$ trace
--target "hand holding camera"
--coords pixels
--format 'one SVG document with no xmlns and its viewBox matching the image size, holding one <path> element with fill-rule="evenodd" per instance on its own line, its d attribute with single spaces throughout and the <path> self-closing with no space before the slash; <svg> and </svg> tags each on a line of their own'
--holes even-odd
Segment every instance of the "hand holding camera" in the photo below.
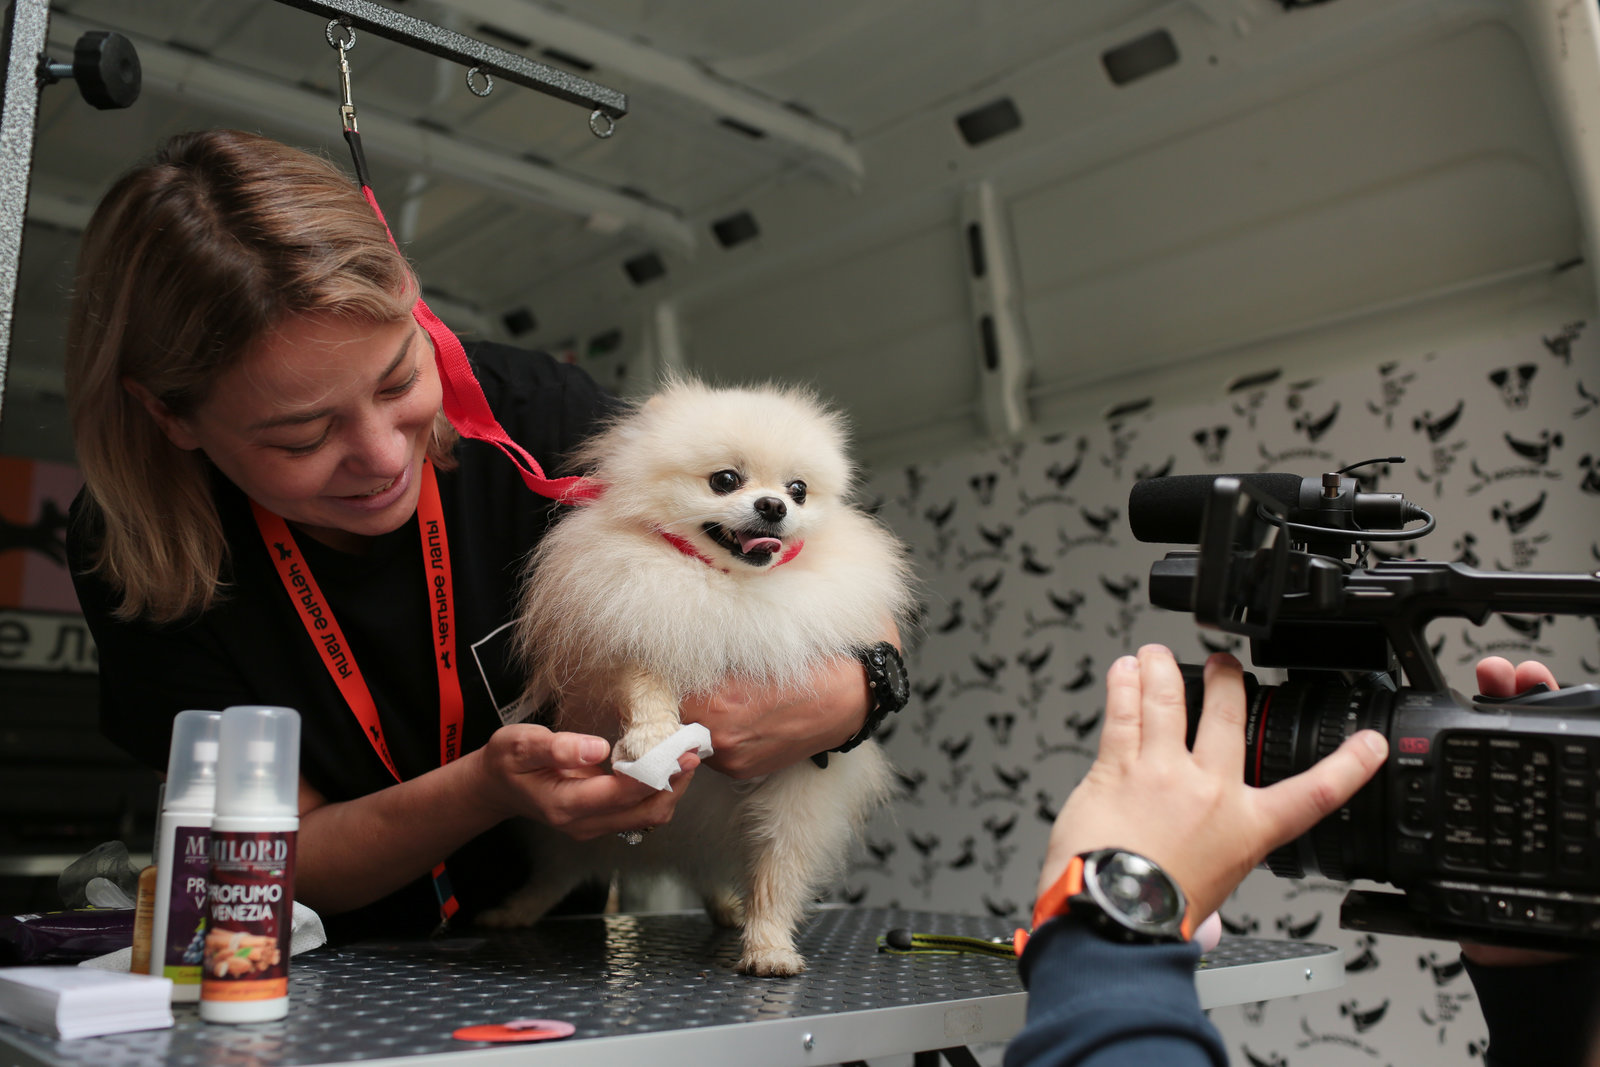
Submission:
<svg viewBox="0 0 1600 1067">
<path fill-rule="evenodd" d="M 1393 884 L 1402 894 L 1353 890 L 1340 912 L 1347 928 L 1539 949 L 1600 948 L 1600 686 L 1557 688 L 1549 671 L 1536 664 L 1484 663 L 1483 695 L 1470 699 L 1448 688 L 1423 632 L 1432 619 L 1457 616 L 1479 624 L 1495 613 L 1600 615 L 1600 575 L 1484 572 L 1456 563 L 1393 559 L 1365 565 L 1369 543 L 1415 539 L 1434 527 L 1434 517 L 1395 494 L 1363 493 L 1346 469 L 1311 478 L 1280 474 L 1150 479 L 1135 486 L 1129 501 L 1130 524 L 1139 540 L 1196 541 L 1199 551 L 1172 552 L 1152 567 L 1149 589 L 1155 605 L 1193 613 L 1200 624 L 1248 636 L 1255 665 L 1287 669 L 1287 681 L 1272 687 L 1245 675 L 1244 781 L 1267 787 L 1310 768 L 1361 728 L 1375 729 L 1391 742 L 1387 762 L 1371 782 L 1308 832 L 1267 857 L 1266 866 L 1281 877 L 1363 878 Z M 1185 666 L 1191 739 L 1196 735 L 1205 684 L 1199 668 Z"/>
<path fill-rule="evenodd" d="M 1205 666 L 1205 701 L 1192 751 L 1185 746 L 1187 721 L 1184 681 L 1170 651 L 1151 644 L 1114 662 L 1107 675 L 1107 703 L 1097 759 L 1059 812 L 1052 831 L 1039 887 L 1041 895 L 1055 882 L 1072 857 L 1095 848 L 1118 847 L 1149 857 L 1178 882 L 1189 902 L 1189 915 L 1197 920 L 1217 910 L 1236 885 L 1273 849 L 1301 834 L 1345 803 L 1381 766 L 1388 750 L 1385 739 L 1373 730 L 1361 731 L 1309 770 L 1261 790 L 1245 784 L 1244 697 L 1241 668 L 1231 655 L 1213 655 Z M 1160 805 L 1160 817 L 1152 817 L 1152 804 Z"/>
</svg>

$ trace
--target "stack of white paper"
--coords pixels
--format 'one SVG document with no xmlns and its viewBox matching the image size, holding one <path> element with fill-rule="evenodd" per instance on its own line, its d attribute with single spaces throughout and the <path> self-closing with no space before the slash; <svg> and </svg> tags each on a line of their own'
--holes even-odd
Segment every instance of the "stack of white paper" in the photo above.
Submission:
<svg viewBox="0 0 1600 1067">
<path fill-rule="evenodd" d="M 139 974 L 123 974 L 66 966 L 0 967 L 0 1019 L 50 1036 L 65 1039 L 173 1026 L 170 979 Z"/>
</svg>

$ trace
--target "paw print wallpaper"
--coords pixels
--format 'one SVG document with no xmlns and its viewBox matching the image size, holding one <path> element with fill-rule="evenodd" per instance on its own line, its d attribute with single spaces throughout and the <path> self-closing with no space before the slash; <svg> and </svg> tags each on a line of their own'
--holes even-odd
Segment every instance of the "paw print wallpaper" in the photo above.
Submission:
<svg viewBox="0 0 1600 1067">
<path fill-rule="evenodd" d="M 1438 527 L 1424 539 L 1376 546 L 1372 555 L 1458 561 L 1482 570 L 1592 572 L 1600 564 L 1600 338 L 1584 322 L 1555 322 L 1521 337 L 1484 339 L 1324 376 L 1315 365 L 1286 366 L 1222 383 L 1210 399 L 1168 407 L 1130 400 L 1093 424 L 983 452 L 875 472 L 866 490 L 870 506 L 908 542 L 925 585 L 923 614 L 909 654 L 913 700 L 884 730 L 901 786 L 900 800 L 872 823 L 837 895 L 847 901 L 992 915 L 999 934 L 1027 921 L 1049 823 L 1094 757 L 1103 709 L 1103 675 L 1112 660 L 1146 642 L 1162 642 L 1191 664 L 1220 649 L 1236 653 L 1252 671 L 1247 642 L 1149 604 L 1149 568 L 1168 551 L 1191 547 L 1137 543 L 1128 530 L 1128 492 L 1137 479 L 1168 474 L 1283 472 L 1306 476 L 1381 457 L 1358 472 L 1365 491 L 1397 492 L 1436 515 Z M 1234 935 L 1315 941 L 1341 947 L 1348 977 L 1339 991 L 1214 1010 L 1235 1062 L 1263 1065 L 1465 1063 L 1481 1059 L 1486 1029 L 1454 943 L 1346 931 L 1337 925 L 1343 885 L 1257 871 L 1221 909 L 1225 929 Z M 1481 627 L 1456 619 L 1435 621 L 1425 636 L 1450 685 L 1470 695 L 1475 661 L 1486 655 L 1543 659 L 1566 685 L 1600 678 L 1600 628 L 1594 618 L 1543 614 L 1494 616 Z M 1280 671 L 1257 671 L 1264 684 L 1282 680 Z"/>
</svg>

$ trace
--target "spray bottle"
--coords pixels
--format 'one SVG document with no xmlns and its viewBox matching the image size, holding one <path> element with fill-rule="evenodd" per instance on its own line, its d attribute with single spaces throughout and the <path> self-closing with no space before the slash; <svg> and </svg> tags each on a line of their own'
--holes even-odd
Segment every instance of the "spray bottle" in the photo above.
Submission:
<svg viewBox="0 0 1600 1067">
<path fill-rule="evenodd" d="M 282 1019 L 288 1012 L 288 972 L 292 918 L 294 864 L 298 819 L 299 714 L 288 708 L 250 705 L 226 708 L 221 719 L 215 817 L 212 824 L 208 930 L 205 937 L 200 1006 L 201 1019 L 212 1022 L 245 1023 Z"/>
<path fill-rule="evenodd" d="M 215 711 L 185 710 L 176 715 L 157 836 L 155 893 L 148 973 L 172 979 L 172 1001 L 193 1002 L 200 998 L 201 958 L 206 927 L 210 829 L 213 817 L 221 714 Z"/>
</svg>

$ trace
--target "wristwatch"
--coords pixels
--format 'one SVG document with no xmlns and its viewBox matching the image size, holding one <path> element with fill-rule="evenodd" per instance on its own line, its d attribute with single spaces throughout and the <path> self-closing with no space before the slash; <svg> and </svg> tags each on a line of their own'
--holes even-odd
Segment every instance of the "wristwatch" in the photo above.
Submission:
<svg viewBox="0 0 1600 1067">
<path fill-rule="evenodd" d="M 909 683 L 904 661 L 898 649 L 890 642 L 880 642 L 872 646 L 855 650 L 855 655 L 865 669 L 869 693 L 870 705 L 863 726 L 851 737 L 830 752 L 848 752 L 873 736 L 889 714 L 899 711 L 909 702 Z M 818 767 L 825 768 L 828 764 L 828 753 L 824 752 L 811 757 Z"/>
<path fill-rule="evenodd" d="M 1149 858 L 1127 850 L 1110 848 L 1086 852 L 1073 857 L 1062 876 L 1040 897 L 1034 909 L 1032 929 L 1036 931 L 1048 919 L 1068 917 L 1087 924 L 1095 933 L 1114 941 L 1141 943 L 1171 943 L 1187 941 L 1192 933 L 1186 897 L 1174 879 Z M 1014 951 L 1021 956 L 1028 934 L 1020 929 L 1014 939 Z"/>
</svg>

